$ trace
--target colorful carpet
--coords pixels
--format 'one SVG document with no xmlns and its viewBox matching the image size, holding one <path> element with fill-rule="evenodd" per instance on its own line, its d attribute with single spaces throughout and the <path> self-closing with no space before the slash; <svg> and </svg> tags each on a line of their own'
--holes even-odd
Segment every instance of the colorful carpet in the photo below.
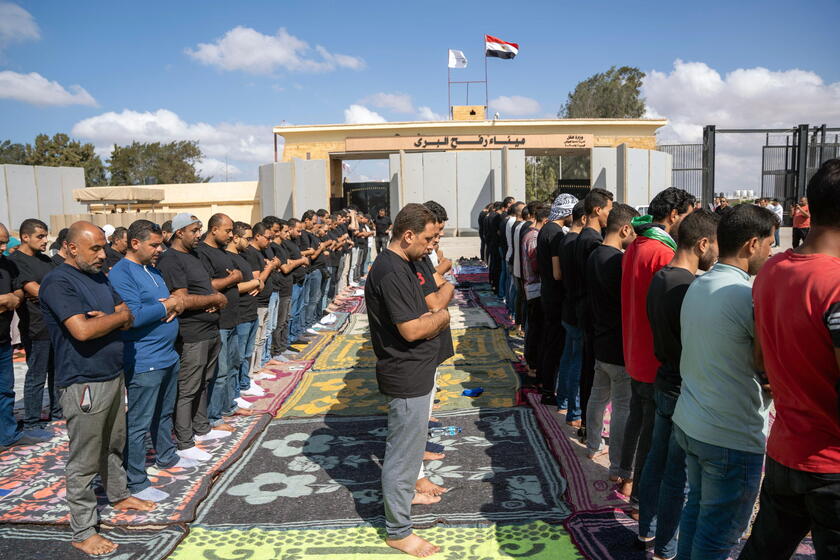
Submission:
<svg viewBox="0 0 840 560">
<path fill-rule="evenodd" d="M 384 525 L 380 480 L 387 421 L 384 417 L 333 417 L 317 419 L 287 419 L 270 424 L 236 465 L 223 474 L 199 510 L 197 523 L 219 527 L 263 524 L 286 529 L 352 527 L 367 524 Z M 426 473 L 431 481 L 453 488 L 440 503 L 430 506 L 415 506 L 413 521 L 418 528 L 429 527 L 436 523 L 463 524 L 517 523 L 540 520 L 557 523 L 572 513 L 562 498 L 566 484 L 538 429 L 530 408 L 517 408 L 446 412 L 437 414 L 443 423 L 458 425 L 464 430 L 457 436 L 431 439 L 445 447 L 446 459 L 426 462 Z"/>
<path fill-rule="evenodd" d="M 255 382 L 265 391 L 265 396 L 259 397 L 243 396 L 242 398 L 253 404 L 249 410 L 254 414 L 264 414 L 275 415 L 295 390 L 306 372 L 311 368 L 313 361 L 297 361 L 287 362 L 281 365 L 273 365 L 266 368 L 270 373 L 278 375 L 275 379 L 260 380 Z"/>
<path fill-rule="evenodd" d="M 333 338 L 337 336 L 335 332 L 330 331 L 326 331 L 317 335 L 313 335 L 307 344 L 303 345 L 294 345 L 290 348 L 296 352 L 295 361 L 300 361 L 313 360 L 329 345 Z"/>
<path fill-rule="evenodd" d="M 585 557 L 591 560 L 643 560 L 651 557 L 635 547 L 638 531 L 638 523 L 620 510 L 611 510 L 607 511 L 575 513 L 564 523 L 573 541 Z M 806 538 L 799 546 L 791 560 L 812 560 L 816 558 L 811 538 Z M 729 555 L 731 559 L 737 558 L 746 541 L 742 540 Z"/>
<path fill-rule="evenodd" d="M 65 498 L 65 463 L 69 443 L 62 423 L 55 423 L 62 428 L 51 441 L 37 445 L 14 447 L 0 454 L 0 523 L 69 524 L 69 515 Z M 97 487 L 100 515 L 103 522 L 112 525 L 165 525 L 193 521 L 198 504 L 205 498 L 216 475 L 237 461 L 251 442 L 262 430 L 271 418 L 267 415 L 232 417 L 231 422 L 237 429 L 231 437 L 201 443 L 197 446 L 212 454 L 213 460 L 195 467 L 159 470 L 152 466 L 147 469 L 153 486 L 170 494 L 171 498 L 151 512 L 115 511 L 108 504 L 101 487 Z"/>
<path fill-rule="evenodd" d="M 455 274 L 455 278 L 456 278 L 459 284 L 470 283 L 489 283 L 489 274 L 485 272 L 483 273 L 459 273 Z"/>
<path fill-rule="evenodd" d="M 384 544 L 382 530 L 371 527 L 313 530 L 281 530 L 269 528 L 253 528 L 219 529 L 198 525 L 193 528 L 170 558 L 174 560 L 191 560 L 196 558 L 266 560 L 282 559 L 287 560 L 382 560 L 406 557 Z M 501 560 L 527 558 L 533 560 L 573 560 L 581 558 L 562 526 L 537 521 L 519 525 L 498 525 L 485 527 L 439 526 L 417 531 L 420 536 L 441 547 L 441 551 L 432 558 L 444 560 Z"/>
<path fill-rule="evenodd" d="M 336 319 L 334 322 L 324 325 L 322 323 L 319 329 L 323 331 L 340 331 L 344 326 L 352 313 L 346 312 L 337 311 L 330 314 L 335 315 Z"/>
<path fill-rule="evenodd" d="M 308 373 L 303 379 L 297 389 L 278 413 L 277 417 L 307 417 L 327 415 L 353 416 L 387 414 L 387 397 L 379 393 L 374 370 L 369 368 L 355 368 L 350 370 L 338 370 Z M 483 407 L 505 408 L 517 404 L 517 391 L 519 387 L 519 377 L 509 363 L 502 362 L 487 366 L 442 366 L 439 371 L 438 385 L 441 389 L 436 395 L 442 410 L 468 409 Z M 463 389 L 483 387 L 484 391 L 479 397 L 467 397 L 462 395 Z"/>
<path fill-rule="evenodd" d="M 29 560 L 57 559 L 64 560 L 88 560 L 91 558 L 70 545 L 72 534 L 68 527 L 37 525 L 0 525 L 0 559 Z M 116 528 L 103 529 L 102 534 L 119 545 L 117 551 L 107 557 L 116 560 L 159 560 L 167 557 L 187 533 L 181 525 L 162 528 L 138 530 L 134 529 Z"/>
<path fill-rule="evenodd" d="M 528 392 L 525 396 L 528 403 L 534 410 L 536 418 L 551 450 L 559 462 L 564 476 L 569 482 L 567 499 L 576 511 L 587 511 L 608 508 L 623 508 L 628 506 L 626 497 L 616 492 L 616 484 L 609 480 L 608 459 L 606 455 L 597 458 L 597 462 L 589 459 L 586 455 L 586 447 L 577 440 L 574 429 L 565 424 L 564 417 L 558 414 L 555 407 L 540 404 L 540 395 L 536 392 Z"/>
<path fill-rule="evenodd" d="M 516 359 L 507 341 L 505 332 L 500 329 L 456 329 L 451 331 L 456 354 L 446 361 L 443 365 L 479 365 L 499 363 Z M 317 357 L 313 370 L 317 371 L 338 370 L 345 370 L 353 368 L 374 368 L 376 361 L 369 335 L 337 335 L 325 349 Z"/>
</svg>

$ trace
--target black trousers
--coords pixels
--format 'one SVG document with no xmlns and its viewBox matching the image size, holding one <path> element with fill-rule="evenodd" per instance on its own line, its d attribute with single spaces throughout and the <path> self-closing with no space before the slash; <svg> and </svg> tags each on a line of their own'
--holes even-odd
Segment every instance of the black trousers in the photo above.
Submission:
<svg viewBox="0 0 840 560">
<path fill-rule="evenodd" d="M 627 471 L 632 470 L 634 483 L 631 499 L 637 503 L 637 490 L 641 479 L 643 466 L 650 448 L 656 409 L 654 397 L 654 383 L 646 383 L 631 379 L 631 386 L 632 392 L 629 415 L 627 420 L 621 455 L 621 469 Z"/>
<path fill-rule="evenodd" d="M 543 334 L 544 330 L 543 325 L 543 313 L 542 309 L 541 298 L 538 297 L 527 301 L 526 304 L 527 309 L 526 313 L 525 338 L 524 355 L 526 362 L 531 369 L 538 371 L 541 363 Z"/>
<path fill-rule="evenodd" d="M 580 382 L 579 387 L 580 404 L 582 412 L 582 422 L 585 426 L 588 403 L 593 386 L 595 371 L 594 340 L 594 328 L 591 318 L 588 318 L 583 321 L 583 347 Z"/>
<path fill-rule="evenodd" d="M 388 245 L 389 235 L 375 235 L 375 243 L 377 255 L 381 253 Z"/>
<path fill-rule="evenodd" d="M 840 473 L 834 474 L 813 473 L 795 470 L 780 464 L 768 456 L 765 465 L 765 474 L 760 495 L 760 508 L 749 539 L 739 558 L 749 560 L 789 560 L 802 539 L 811 531 L 817 560 L 840 558 Z"/>
<path fill-rule="evenodd" d="M 489 254 L 488 257 L 489 279 L 494 292 L 498 292 L 498 287 L 501 271 L 500 265 L 501 265 L 500 259 L 497 248 L 493 245 L 488 245 L 488 250 Z"/>
<path fill-rule="evenodd" d="M 565 342 L 565 330 L 562 325 L 562 302 L 546 302 L 544 298 L 540 298 L 542 303 L 543 321 L 542 353 L 541 364 L 538 370 L 538 379 L 542 386 L 543 395 L 554 395 L 557 373 Z"/>
<path fill-rule="evenodd" d="M 793 228 L 792 237 L 792 242 L 793 248 L 797 248 L 802 242 L 804 242 L 811 228 Z"/>
<path fill-rule="evenodd" d="M 482 261 L 487 262 L 487 245 L 483 235 L 480 234 L 480 257 Z"/>
</svg>

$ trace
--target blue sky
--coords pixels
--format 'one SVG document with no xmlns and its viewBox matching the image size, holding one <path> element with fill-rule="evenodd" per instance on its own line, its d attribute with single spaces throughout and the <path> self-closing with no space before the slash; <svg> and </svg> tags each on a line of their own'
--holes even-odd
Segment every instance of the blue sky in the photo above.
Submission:
<svg viewBox="0 0 840 560">
<path fill-rule="evenodd" d="M 453 79 L 483 79 L 482 36 L 486 33 L 520 44 L 520 55 L 512 61 L 490 60 L 490 98 L 508 97 L 493 104 L 503 117 L 552 117 L 577 82 L 612 65 L 631 65 L 651 73 L 645 89 L 652 115 L 665 116 L 675 124 L 662 134 L 669 141 L 694 141 L 701 125 L 786 126 L 804 122 L 840 124 L 840 68 L 835 26 L 840 19 L 840 4 L 836 0 L 792 2 L 517 2 L 141 2 L 0 2 L 0 9 L 24 20 L 0 25 L 0 137 L 27 143 L 38 133 L 71 132 L 106 151 L 109 143 L 194 136 L 212 153 L 206 169 L 219 179 L 219 162 L 227 156 L 237 178 L 252 179 L 271 146 L 270 127 L 283 121 L 296 124 L 343 122 L 361 118 L 409 120 L 446 114 L 446 49 L 462 49 L 470 61 L 469 69 L 453 71 Z M 732 181 L 747 181 L 755 173 L 738 175 L 744 155 L 733 145 Z M 477 87 L 470 98 L 483 102 L 483 92 Z M 23 85 L 34 93 L 20 94 Z"/>
</svg>

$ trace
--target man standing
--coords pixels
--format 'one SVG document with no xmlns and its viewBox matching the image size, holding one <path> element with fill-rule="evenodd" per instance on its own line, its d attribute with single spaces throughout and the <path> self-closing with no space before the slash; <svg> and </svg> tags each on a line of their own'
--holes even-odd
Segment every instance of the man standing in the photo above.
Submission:
<svg viewBox="0 0 840 560">
<path fill-rule="evenodd" d="M 672 417 L 681 388 L 680 362 L 682 349 L 681 340 L 680 317 L 683 299 L 698 270 L 708 271 L 718 258 L 717 231 L 719 216 L 706 208 L 690 213 L 680 224 L 678 231 L 678 247 L 674 259 L 653 276 L 647 299 L 647 311 L 653 334 L 654 352 L 661 364 L 657 372 L 654 387 L 656 413 L 650 449 L 639 484 L 639 537 L 642 542 L 655 541 L 655 553 L 660 558 L 673 558 L 676 554 L 676 535 L 684 500 L 685 474 L 685 454 L 672 437 Z"/>
<path fill-rule="evenodd" d="M 179 456 L 204 462 L 210 459 L 212 455 L 195 447 L 195 442 L 225 436 L 223 431 L 211 430 L 207 415 L 208 385 L 214 379 L 220 349 L 219 326 L 219 309 L 228 305 L 228 299 L 212 287 L 210 277 L 195 250 L 201 231 L 201 223 L 196 217 L 182 212 L 173 218 L 173 234 L 171 247 L 161 255 L 159 266 L 170 292 L 184 301 L 184 312 L 179 319 L 179 337 L 176 344 L 176 351 L 180 356 L 177 398 L 174 416 L 174 426 Z"/>
<path fill-rule="evenodd" d="M 440 333 L 449 325 L 449 313 L 445 307 L 435 312 L 429 311 L 413 263 L 431 251 L 437 231 L 436 218 L 424 205 L 408 204 L 396 215 L 391 243 L 377 258 L 372 267 L 364 290 L 374 350 L 377 357 L 376 373 L 380 391 L 389 398 L 388 431 L 385 456 L 382 468 L 382 483 L 388 545 L 414 556 L 423 557 L 436 553 L 440 549 L 413 533 L 410 509 L 416 493 L 415 486 L 422 462 L 427 436 L 429 411 L 434 390 L 434 379 L 440 353 Z"/>
<path fill-rule="evenodd" d="M 127 229 L 124 227 L 116 227 L 111 237 L 111 243 L 105 246 L 106 257 L 104 266 L 106 274 L 126 255 L 128 243 L 127 238 Z"/>
<path fill-rule="evenodd" d="M 522 237 L 520 254 L 522 261 L 520 265 L 526 304 L 526 315 L 524 356 L 529 369 L 529 377 L 535 377 L 540 368 L 540 362 L 542 354 L 540 347 L 543 335 L 543 316 L 541 300 L 541 282 L 537 251 L 537 241 L 540 230 L 548 223 L 550 208 L 544 204 L 531 202 L 528 206 L 533 223 L 525 231 Z"/>
<path fill-rule="evenodd" d="M 208 232 L 203 241 L 197 244 L 195 250 L 205 269 L 210 276 L 212 288 L 223 294 L 227 300 L 227 305 L 220 311 L 219 322 L 220 350 L 216 374 L 208 389 L 208 417 L 211 427 L 230 432 L 233 428 L 223 422 L 223 417 L 232 415 L 237 408 L 234 399 L 232 378 L 238 375 L 240 361 L 236 331 L 239 320 L 239 294 L 238 285 L 243 279 L 242 274 L 236 267 L 226 248 L 233 238 L 233 222 L 228 215 L 219 213 L 211 216 L 208 222 Z"/>
<path fill-rule="evenodd" d="M 253 270 L 258 272 L 258 277 L 262 283 L 262 289 L 256 297 L 257 311 L 257 326 L 254 347 L 249 372 L 255 375 L 263 364 L 263 355 L 268 333 L 267 329 L 268 315 L 268 307 L 275 288 L 275 273 L 276 269 L 273 259 L 262 253 L 269 247 L 271 233 L 263 222 L 257 222 L 251 229 L 252 234 L 242 254 Z"/>
<path fill-rule="evenodd" d="M 70 514 L 73 546 L 90 555 L 104 555 L 116 550 L 117 544 L 97 534 L 98 514 L 93 482 L 97 474 L 101 477 L 108 498 L 115 509 L 150 511 L 156 507 L 154 503 L 131 496 L 123 464 L 123 454 L 126 438 L 126 419 L 124 411 L 123 346 L 119 331 L 132 328 L 133 316 L 102 272 L 105 258 L 105 236 L 99 228 L 88 222 L 75 222 L 67 235 L 68 260 L 45 277 L 40 287 L 39 300 L 55 351 L 56 363 L 56 384 L 60 389 L 62 406 L 67 422 L 69 450 L 66 466 L 66 493 Z"/>
<path fill-rule="evenodd" d="M 234 371 L 229 381 L 234 401 L 241 410 L 237 412 L 243 413 L 253 405 L 240 397 L 243 393 L 252 396 L 264 396 L 265 392 L 262 388 L 251 381 L 250 370 L 254 350 L 257 327 L 257 298 L 263 287 L 259 277 L 261 270 L 254 270 L 244 256 L 244 251 L 253 235 L 250 224 L 236 221 L 234 225 L 233 240 L 228 244 L 227 251 L 235 267 L 242 275 L 242 280 L 236 285 L 239 295 L 238 322 L 236 328 L 237 351 Z"/>
<path fill-rule="evenodd" d="M 770 202 L 767 207 L 772 211 L 773 211 L 777 218 L 777 227 L 774 233 L 774 247 L 780 247 L 780 231 L 783 224 L 783 208 L 779 200 L 774 198 Z"/>
<path fill-rule="evenodd" d="M 742 203 L 723 216 L 717 230 L 720 260 L 709 272 L 694 280 L 685 295 L 681 310 L 681 392 L 673 414 L 673 438 L 685 452 L 689 493 L 680 521 L 678 552 L 680 558 L 725 560 L 747 526 L 757 497 L 763 464 L 770 395 L 762 387 L 766 382 L 755 345 L 751 277 L 757 273 L 769 256 L 776 216 L 770 210 Z"/>
<path fill-rule="evenodd" d="M 48 386 L 50 407 L 48 420 L 59 420 L 62 416 L 61 407 L 59 403 L 54 381 L 55 366 L 53 349 L 46 324 L 43 319 L 39 299 L 40 285 L 46 275 L 57 266 L 44 252 L 47 246 L 48 229 L 45 223 L 37 219 L 27 219 L 22 222 L 19 230 L 22 242 L 18 250 L 9 257 L 17 268 L 19 285 L 23 291 L 26 303 L 17 310 L 20 321 L 19 328 L 26 355 L 27 371 L 24 383 L 24 430 L 39 438 L 47 437 L 52 434 L 41 429 L 43 425 L 41 418 L 44 386 Z"/>
<path fill-rule="evenodd" d="M 818 560 L 840 557 L 840 236 L 840 160 L 832 159 L 825 162 L 809 182 L 807 193 L 814 206 L 810 211 L 813 225 L 802 246 L 774 257 L 763 267 L 754 284 L 756 336 L 758 340 L 775 402 L 776 416 L 767 444 L 765 474 L 760 497 L 760 508 L 749 539 L 741 555 L 744 560 L 778 560 L 790 558 L 800 540 L 810 531 Z"/>
<path fill-rule="evenodd" d="M 392 226 L 392 222 L 389 216 L 387 216 L 385 208 L 380 208 L 374 221 L 375 230 L 376 250 L 378 256 L 388 245 L 388 239 Z"/>
<path fill-rule="evenodd" d="M 310 210 L 304 213 L 302 220 L 304 227 L 301 231 L 298 240 L 301 254 L 309 259 L 310 264 L 307 269 L 303 292 L 304 304 L 302 323 L 302 330 L 306 331 L 318 320 L 317 313 L 321 299 L 321 289 L 323 262 L 317 259 L 326 247 L 312 231 L 314 227 L 313 221 L 315 216 L 314 212 Z"/>
<path fill-rule="evenodd" d="M 593 458 L 602 453 L 603 440 L 602 435 L 604 412 L 608 403 L 612 401 L 609 450 L 609 480 L 617 481 L 631 475 L 628 470 L 622 470 L 620 466 L 622 444 L 631 396 L 630 379 L 624 367 L 624 358 L 622 346 L 621 301 L 621 266 L 624 252 L 636 236 L 631 223 L 638 212 L 628 205 L 618 203 L 613 205 L 604 229 L 604 241 L 591 252 L 586 264 L 585 277 L 589 287 L 589 301 L 592 326 L 592 343 L 594 359 L 594 376 L 591 393 L 586 411 L 586 440 L 589 458 Z"/>
<path fill-rule="evenodd" d="M 128 248 L 126 257 L 115 264 L 109 275 L 109 280 L 134 317 L 132 328 L 123 332 L 125 382 L 128 396 L 127 433 L 124 456 L 128 488 L 134 497 L 159 503 L 170 497 L 166 492 L 152 487 L 146 472 L 146 433 L 150 432 L 157 468 L 164 469 L 178 465 L 189 466 L 196 464 L 190 459 L 179 459 L 172 437 L 174 408 L 176 400 L 179 359 L 175 346 L 178 333 L 177 315 L 183 312 L 183 301 L 170 293 L 160 272 L 155 266 L 163 248 L 162 232 L 157 225 L 147 220 L 136 220 L 127 231 Z"/>
<path fill-rule="evenodd" d="M 808 199 L 805 197 L 801 197 L 798 202 L 791 207 L 791 213 L 793 224 L 793 248 L 797 248 L 806 238 L 810 230 L 810 210 L 808 204 Z"/>
<path fill-rule="evenodd" d="M 289 237 L 281 242 L 286 251 L 288 258 L 286 265 L 293 261 L 302 263 L 292 271 L 292 290 L 290 302 L 289 321 L 289 344 L 299 341 L 304 332 L 305 310 L 306 299 L 305 294 L 305 285 L 310 259 L 302 254 L 300 241 L 303 230 L 303 223 L 293 218 L 289 222 Z M 339 273 L 339 281 L 341 281 L 341 267 Z M 344 263 L 346 259 L 342 258 L 341 262 Z"/>
<path fill-rule="evenodd" d="M 677 246 L 669 232 L 676 232 L 681 220 L 694 210 L 695 197 L 682 189 L 672 187 L 664 190 L 655 196 L 648 207 L 651 215 L 635 219 L 634 224 L 638 237 L 627 249 L 622 264 L 622 307 L 623 345 L 626 368 L 631 378 L 632 395 L 622 451 L 622 469 L 633 471 L 635 480 L 640 478 L 649 448 L 655 414 L 655 404 L 653 398 L 653 384 L 659 364 L 654 353 L 652 332 L 647 313 L 646 300 L 653 275 L 673 259 Z M 632 487 L 632 479 L 625 479 L 621 489 L 622 494 L 631 496 L 632 503 L 637 504 L 637 489 Z"/>
</svg>

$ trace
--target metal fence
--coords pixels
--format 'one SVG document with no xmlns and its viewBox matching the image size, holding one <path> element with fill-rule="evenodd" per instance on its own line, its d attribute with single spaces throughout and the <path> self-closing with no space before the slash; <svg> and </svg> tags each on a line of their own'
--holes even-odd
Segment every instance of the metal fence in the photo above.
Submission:
<svg viewBox="0 0 840 560">
<path fill-rule="evenodd" d="M 673 144 L 657 146 L 657 150 L 670 154 L 672 158 L 672 186 L 684 189 L 693 195 L 699 200 L 702 196 L 702 144 Z"/>
<path fill-rule="evenodd" d="M 764 145 L 762 151 L 762 166 L 761 197 L 775 198 L 786 203 L 791 203 L 805 194 L 807 183 L 825 161 L 834 158 L 840 157 L 840 135 L 822 135 L 818 138 L 815 133 L 807 145 L 805 161 L 805 184 L 799 185 L 797 179 L 800 161 L 796 139 L 792 136 L 784 136 L 785 144 L 771 145 Z"/>
</svg>

